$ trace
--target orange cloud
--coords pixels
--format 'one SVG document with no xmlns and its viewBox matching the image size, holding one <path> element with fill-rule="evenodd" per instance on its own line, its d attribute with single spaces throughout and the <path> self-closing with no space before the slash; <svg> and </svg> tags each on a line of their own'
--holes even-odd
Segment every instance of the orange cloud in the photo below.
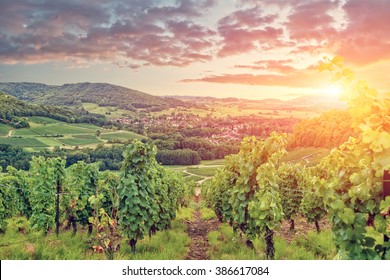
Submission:
<svg viewBox="0 0 390 280">
<path fill-rule="evenodd" d="M 312 69 L 307 69 L 305 70 L 296 70 L 289 74 L 284 75 L 282 74 L 278 75 L 274 74 L 261 74 L 257 75 L 251 74 L 234 74 L 212 75 L 201 78 L 191 79 L 186 79 L 179 81 L 182 82 L 188 83 L 191 82 L 208 82 L 212 83 L 233 84 L 253 85 L 260 86 L 281 86 L 301 88 L 306 87 L 323 87 L 329 84 L 329 75 L 319 75 L 318 70 Z"/>
<path fill-rule="evenodd" d="M 254 65 L 236 65 L 233 67 L 238 68 L 254 70 L 267 70 L 271 72 L 273 72 L 284 73 L 284 74 L 292 72 L 296 70 L 297 69 L 292 66 L 288 64 L 293 64 L 293 60 L 292 59 L 289 59 L 285 60 L 266 60 L 256 61 L 255 60 Z"/>
</svg>

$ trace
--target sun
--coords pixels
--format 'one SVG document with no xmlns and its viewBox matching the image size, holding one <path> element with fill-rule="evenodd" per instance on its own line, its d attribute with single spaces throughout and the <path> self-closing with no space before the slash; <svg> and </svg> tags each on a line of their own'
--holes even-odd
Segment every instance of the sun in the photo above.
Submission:
<svg viewBox="0 0 390 280">
<path fill-rule="evenodd" d="M 336 85 L 331 85 L 325 88 L 323 88 L 322 93 L 322 94 L 336 97 L 339 96 L 342 91 L 341 87 Z"/>
</svg>

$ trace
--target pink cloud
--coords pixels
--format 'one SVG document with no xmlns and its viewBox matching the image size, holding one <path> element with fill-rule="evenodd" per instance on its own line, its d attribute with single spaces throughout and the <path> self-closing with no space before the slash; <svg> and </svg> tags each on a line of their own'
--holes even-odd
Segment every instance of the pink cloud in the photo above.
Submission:
<svg viewBox="0 0 390 280">
<path fill-rule="evenodd" d="M 254 62 L 254 65 L 236 65 L 233 67 L 237 68 L 255 70 L 267 70 L 268 72 L 272 72 L 281 73 L 285 74 L 293 72 L 297 69 L 290 65 L 288 65 L 293 63 L 293 60 L 289 59 L 287 60 L 268 60 L 258 61 Z"/>
<path fill-rule="evenodd" d="M 321 0 L 319 1 L 311 1 L 307 2 L 303 1 L 298 5 L 294 6 L 294 10 L 288 18 L 286 25 L 289 32 L 290 38 L 299 41 L 310 41 L 314 40 L 320 42 L 327 39 L 331 36 L 335 36 L 336 29 L 331 25 L 335 23 L 335 19 L 329 15 L 330 11 L 335 9 L 339 6 L 337 1 L 332 2 L 328 0 Z"/>
<path fill-rule="evenodd" d="M 390 2 L 386 0 L 367 1 L 357 0 L 349 1 L 343 6 L 348 18 L 348 24 L 346 29 L 340 33 L 339 40 L 333 42 L 333 47 L 339 55 L 343 56 L 346 60 L 362 65 L 382 60 L 390 59 L 390 27 Z"/>
<path fill-rule="evenodd" d="M 247 52 L 259 49 L 268 45 L 272 45 L 279 42 L 279 37 L 283 34 L 283 30 L 280 28 L 275 28 L 271 26 L 276 17 L 275 15 L 263 15 L 262 10 L 258 7 L 236 11 L 229 15 L 219 20 L 218 25 L 218 32 L 222 39 L 221 44 L 222 46 L 217 56 L 223 57 Z"/>
<path fill-rule="evenodd" d="M 338 0 L 284 0 L 280 1 L 264 0 L 237 0 L 237 9 L 215 19 L 217 26 L 207 25 L 203 16 L 207 14 L 212 15 L 211 9 L 217 4 L 218 0 L 178 0 L 172 4 L 157 0 L 123 0 L 57 1 L 1 0 L 0 5 L 0 63 L 33 63 L 49 61 L 87 61 L 96 60 L 109 61 L 134 68 L 150 65 L 183 67 L 198 62 L 206 62 L 214 59 L 254 52 L 258 52 L 259 56 L 269 51 L 280 52 L 283 56 L 295 58 L 297 54 L 317 55 L 323 52 L 342 55 L 348 61 L 361 65 L 365 65 L 383 60 L 390 60 L 390 13 L 390 0 L 348 0 L 344 5 Z M 235 68 L 254 70 L 267 70 L 278 73 L 287 73 L 294 70 L 293 63 L 270 62 L 263 59 L 262 63 L 236 65 Z M 340 9 L 345 12 L 346 20 L 344 26 L 340 28 L 334 15 Z M 282 12 L 290 11 L 286 17 L 281 16 Z M 223 7 L 223 1 L 219 1 L 219 9 Z"/>
<path fill-rule="evenodd" d="M 129 65 L 133 68 L 147 64 L 163 66 L 171 65 L 176 66 L 185 66 L 195 62 L 212 60 L 213 55 L 210 50 L 213 46 L 213 37 L 217 33 L 191 20 L 215 4 L 215 0 L 196 1 L 190 0 L 179 0 L 176 5 L 159 5 L 158 1 L 147 0 L 123 1 L 95 1 L 94 6 L 89 2 L 51 1 L 39 3 L 21 0 L 14 6 L 12 1 L 6 0 L 1 3 L 0 16 L 0 21 L 2 28 L 0 32 L 0 58 L 3 63 L 32 63 L 50 61 L 100 60 L 116 62 L 121 65 Z"/>
<path fill-rule="evenodd" d="M 309 69 L 304 70 L 297 70 L 292 72 L 288 74 L 262 74 L 258 75 L 250 74 L 234 74 L 212 75 L 200 78 L 192 79 L 186 79 L 179 81 L 184 83 L 199 82 L 219 83 L 226 84 L 238 84 L 260 86 L 281 86 L 302 88 L 305 87 L 323 87 L 329 83 L 329 77 L 319 76 L 317 70 Z"/>
</svg>

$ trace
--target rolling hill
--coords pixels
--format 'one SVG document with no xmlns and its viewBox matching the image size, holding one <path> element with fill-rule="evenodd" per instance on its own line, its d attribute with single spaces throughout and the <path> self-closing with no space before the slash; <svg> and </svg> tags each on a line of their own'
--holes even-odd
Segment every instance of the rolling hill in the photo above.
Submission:
<svg viewBox="0 0 390 280">
<path fill-rule="evenodd" d="M 0 83 L 0 90 L 19 99 L 37 104 L 63 106 L 82 107 L 82 103 L 94 103 L 100 106 L 112 106 L 132 111 L 141 108 L 147 108 L 150 110 L 159 110 L 170 107 L 185 106 L 184 102 L 176 99 L 159 97 L 135 90 L 106 83 L 86 83 L 66 84 L 59 86 L 36 83 L 18 82 L 16 83 Z"/>
</svg>

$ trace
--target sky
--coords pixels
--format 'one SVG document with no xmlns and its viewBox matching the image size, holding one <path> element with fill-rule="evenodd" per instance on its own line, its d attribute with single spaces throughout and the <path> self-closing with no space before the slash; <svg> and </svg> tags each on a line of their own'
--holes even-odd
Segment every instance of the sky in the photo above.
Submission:
<svg viewBox="0 0 390 280">
<path fill-rule="evenodd" d="M 323 57 L 343 56 L 346 64 L 371 86 L 381 91 L 390 90 L 390 0 L 130 0 L 0 0 L 0 82 L 36 82 L 54 85 L 82 82 L 106 82 L 146 92 L 155 95 L 191 95 L 258 99 L 269 98 L 290 99 L 305 94 L 325 94 L 330 86 L 331 73 L 319 73 L 316 67 Z"/>
</svg>

